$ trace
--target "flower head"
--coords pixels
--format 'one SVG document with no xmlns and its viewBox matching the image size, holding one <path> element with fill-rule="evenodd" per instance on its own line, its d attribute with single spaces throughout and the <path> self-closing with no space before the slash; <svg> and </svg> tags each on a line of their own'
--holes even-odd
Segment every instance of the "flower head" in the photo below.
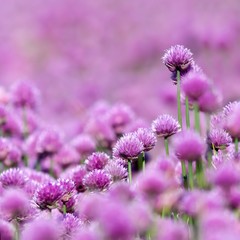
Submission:
<svg viewBox="0 0 240 240">
<path fill-rule="evenodd" d="M 96 144 L 94 140 L 90 135 L 86 134 L 82 134 L 73 139 L 72 144 L 72 146 L 76 149 L 78 153 L 85 156 L 86 155 L 88 155 L 95 151 L 96 147 Z"/>
<path fill-rule="evenodd" d="M 5 188 L 12 187 L 18 187 L 23 188 L 25 185 L 27 181 L 27 177 L 24 175 L 23 171 L 17 168 L 12 168 L 8 170 L 7 170 L 0 174 L 0 182 L 1 182 L 3 187 Z"/>
<path fill-rule="evenodd" d="M 208 136 L 208 141 L 211 145 L 211 146 L 213 145 L 216 150 L 221 149 L 223 149 L 227 147 L 232 143 L 232 139 L 231 137 L 225 130 L 221 129 L 211 129 Z"/>
<path fill-rule="evenodd" d="M 179 71 L 181 75 L 183 75 L 187 73 L 192 67 L 193 61 L 192 55 L 193 55 L 190 50 L 181 45 L 175 45 L 166 51 L 162 59 L 164 61 L 163 62 L 173 74 L 174 81 L 176 78 L 177 71 Z"/>
<path fill-rule="evenodd" d="M 12 95 L 12 101 L 15 107 L 25 107 L 33 109 L 35 109 L 37 104 L 38 98 L 39 93 L 37 89 L 28 82 L 22 81 L 23 82 L 18 82 L 14 85 L 12 87 L 12 92 L 11 97 Z"/>
<path fill-rule="evenodd" d="M 87 189 L 91 191 L 98 190 L 103 190 L 107 188 L 110 184 L 111 180 L 111 177 L 106 171 L 102 170 L 94 170 L 91 172 L 87 173 L 83 179 L 83 184 Z"/>
<path fill-rule="evenodd" d="M 64 193 L 63 187 L 59 184 L 61 183 L 53 182 L 49 182 L 38 189 L 36 193 L 35 192 L 34 200 L 38 207 L 43 210 L 45 209 L 49 209 L 50 210 L 56 207 L 56 203 L 63 197 Z"/>
<path fill-rule="evenodd" d="M 131 160 L 136 159 L 139 155 L 144 149 L 143 143 L 134 135 L 136 134 L 127 134 L 125 135 L 119 139 L 113 149 L 113 156 L 116 158 L 121 158 L 127 160 Z"/>
<path fill-rule="evenodd" d="M 96 152 L 94 153 L 87 158 L 85 162 L 86 168 L 89 172 L 90 171 L 97 169 L 103 169 L 108 162 L 109 162 L 110 158 L 106 153 L 100 152 Z"/>
<path fill-rule="evenodd" d="M 174 143 L 173 141 L 175 153 L 179 160 L 194 161 L 198 161 L 201 157 L 204 152 L 205 148 L 204 143 L 200 136 L 195 132 L 191 130 L 188 130 L 181 133 L 174 138 Z"/>
<path fill-rule="evenodd" d="M 144 147 L 144 151 L 150 151 L 155 145 L 157 141 L 156 137 L 152 131 L 150 130 L 152 129 L 144 128 L 139 128 L 135 133 L 137 138 L 142 142 Z"/>
<path fill-rule="evenodd" d="M 83 179 L 87 173 L 87 171 L 85 167 L 80 165 L 81 166 L 78 166 L 72 170 L 71 171 L 69 178 L 73 180 L 73 181 L 75 185 L 76 190 L 79 192 L 84 192 L 85 190 L 85 186 L 83 184 Z"/>
<path fill-rule="evenodd" d="M 209 90 L 210 86 L 210 84 L 206 76 L 202 73 L 191 71 L 183 78 L 182 83 L 182 87 L 183 91 L 190 101 L 198 101 L 198 100 L 205 92 Z"/>
<path fill-rule="evenodd" d="M 161 115 L 156 119 L 153 121 L 152 126 L 152 131 L 159 137 L 167 138 L 175 134 L 180 131 L 181 128 L 178 122 L 171 116 L 167 114 L 162 114 L 164 115 Z"/>
<path fill-rule="evenodd" d="M 118 163 L 114 161 L 111 161 L 106 165 L 105 170 L 106 172 L 111 175 L 111 177 L 114 182 L 117 181 L 125 179 L 127 176 L 127 169 L 125 167 Z"/>
<path fill-rule="evenodd" d="M 2 240 L 10 240 L 14 239 L 14 233 L 15 233 L 13 225 L 8 222 L 1 219 L 0 220 L 0 235 Z"/>
</svg>

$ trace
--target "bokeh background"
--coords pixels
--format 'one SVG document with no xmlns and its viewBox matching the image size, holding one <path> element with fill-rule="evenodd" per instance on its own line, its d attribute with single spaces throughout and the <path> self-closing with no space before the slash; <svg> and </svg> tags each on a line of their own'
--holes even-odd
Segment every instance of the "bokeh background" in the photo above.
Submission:
<svg viewBox="0 0 240 240">
<path fill-rule="evenodd" d="M 27 80 L 32 81 L 40 88 L 42 95 L 42 104 L 41 111 L 51 121 L 61 123 L 75 118 L 79 116 L 98 100 L 106 100 L 112 103 L 121 101 L 131 105 L 138 114 L 149 120 L 164 112 L 175 113 L 175 87 L 170 79 L 170 75 L 166 67 L 162 63 L 161 58 L 165 50 L 174 44 L 182 44 L 191 49 L 196 62 L 223 93 L 224 103 L 240 98 L 240 0 L 179 0 L 121 0 L 117 1 L 111 0 L 8 0 L 1 1 L 0 14 L 0 77 L 1 85 L 8 87 L 17 80 Z"/>
</svg>

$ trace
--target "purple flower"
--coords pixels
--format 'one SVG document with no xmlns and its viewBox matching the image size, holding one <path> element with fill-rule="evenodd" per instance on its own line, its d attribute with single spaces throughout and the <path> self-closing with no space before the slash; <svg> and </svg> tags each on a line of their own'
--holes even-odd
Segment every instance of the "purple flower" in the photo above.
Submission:
<svg viewBox="0 0 240 240">
<path fill-rule="evenodd" d="M 80 226 L 81 226 L 81 222 L 80 222 L 79 218 L 78 218 L 72 214 L 69 214 L 69 213 L 65 215 L 62 221 L 64 234 L 67 237 L 71 236 L 75 233 L 76 233 Z"/>
<path fill-rule="evenodd" d="M 37 141 L 36 149 L 39 155 L 40 154 L 53 154 L 59 151 L 62 146 L 62 140 L 60 134 L 56 130 L 50 129 L 48 130 L 43 130 L 40 134 Z"/>
<path fill-rule="evenodd" d="M 231 113 L 230 113 L 226 119 L 227 120 L 225 125 L 224 127 L 229 134 L 233 137 L 235 138 L 239 138 L 240 136 L 239 122 L 240 118 L 240 104 L 237 104 L 233 109 Z"/>
<path fill-rule="evenodd" d="M 80 155 L 78 153 L 72 146 L 68 146 L 66 145 L 57 152 L 54 157 L 54 161 L 56 162 L 64 168 L 64 169 L 72 165 L 74 165 L 78 164 L 80 159 Z"/>
<path fill-rule="evenodd" d="M 212 144 L 216 150 L 223 149 L 224 149 L 229 146 L 232 142 L 232 138 L 231 137 L 225 130 L 221 129 L 211 129 L 208 136 L 208 141 L 211 145 L 212 148 Z"/>
<path fill-rule="evenodd" d="M 0 139 L 0 161 L 4 161 L 6 158 L 8 154 L 10 147 L 10 143 L 7 139 L 1 138 Z"/>
<path fill-rule="evenodd" d="M 33 109 L 35 109 L 37 105 L 38 98 L 39 93 L 37 89 L 28 82 L 23 81 L 21 82 L 17 82 L 14 86 L 13 84 L 11 94 L 12 100 L 12 104 L 13 102 L 14 106 L 23 108 L 25 107 Z"/>
<path fill-rule="evenodd" d="M 121 134 L 123 133 L 126 126 L 133 120 L 135 116 L 133 112 L 129 106 L 124 104 L 123 104 L 120 103 L 115 105 L 110 109 L 108 117 L 110 125 L 111 125 L 117 134 Z"/>
<path fill-rule="evenodd" d="M 128 174 L 127 171 L 127 169 L 125 167 L 118 163 L 113 160 L 111 161 L 106 165 L 105 170 L 108 174 L 110 174 L 113 181 L 114 182 L 122 180 L 126 178 Z"/>
<path fill-rule="evenodd" d="M 27 217 L 27 216 L 30 212 L 30 200 L 27 195 L 23 190 L 17 189 L 10 189 L 6 190 L 1 198 L 0 203 L 0 211 L 6 219 L 11 220 L 16 219 L 20 220 Z"/>
<path fill-rule="evenodd" d="M 100 152 L 96 152 L 92 154 L 85 160 L 86 169 L 89 171 L 91 171 L 97 169 L 103 169 L 108 162 L 109 162 L 110 158 L 106 153 Z"/>
<path fill-rule="evenodd" d="M 238 169 L 235 168 L 237 167 L 230 162 L 226 162 L 221 165 L 214 171 L 212 173 L 210 176 L 210 180 L 214 185 L 222 187 L 224 189 L 228 189 L 239 184 L 240 182 L 240 178 Z"/>
<path fill-rule="evenodd" d="M 103 170 L 94 170 L 91 172 L 87 173 L 83 179 L 83 185 L 90 191 L 99 190 L 103 190 L 107 188 L 110 185 L 111 181 L 111 176 Z"/>
<path fill-rule="evenodd" d="M 209 90 L 210 86 L 210 84 L 206 76 L 202 73 L 192 71 L 189 73 L 183 78 L 182 83 L 182 87 L 183 91 L 190 101 L 198 101 L 198 100 L 205 92 Z"/>
<path fill-rule="evenodd" d="M 13 225 L 6 221 L 0 219 L 0 234 L 1 240 L 13 240 L 14 238 L 15 233 Z"/>
<path fill-rule="evenodd" d="M 157 236 L 153 239 L 172 240 L 185 240 L 189 239 L 189 235 L 187 226 L 180 221 L 174 221 L 170 219 L 159 219 L 157 226 Z"/>
<path fill-rule="evenodd" d="M 3 187 L 5 188 L 12 187 L 18 187 L 23 188 L 25 185 L 28 179 L 27 178 L 24 174 L 23 171 L 17 168 L 14 168 L 7 170 L 0 174 L 0 182 L 1 182 Z"/>
<path fill-rule="evenodd" d="M 162 59 L 164 61 L 163 62 L 173 74 L 172 78 L 173 78 L 174 81 L 176 81 L 176 76 L 178 70 L 182 76 L 191 70 L 193 62 L 192 55 L 193 55 L 190 50 L 181 45 L 175 45 L 166 51 Z"/>
<path fill-rule="evenodd" d="M 113 149 L 113 157 L 117 158 L 121 158 L 127 160 L 132 160 L 138 158 L 139 154 L 144 150 L 144 147 L 142 143 L 135 135 L 136 134 L 127 134 L 125 135 L 119 139 Z"/>
<path fill-rule="evenodd" d="M 53 220 L 41 219 L 37 219 L 27 224 L 23 230 L 21 238 L 23 240 L 44 240 L 42 239 L 51 240 L 59 240 L 61 236 L 62 232 L 60 227 L 59 229 L 59 224 L 57 224 L 57 222 Z"/>
<path fill-rule="evenodd" d="M 222 103 L 222 97 L 220 93 L 214 89 L 209 89 L 211 90 L 207 91 L 199 98 L 198 103 L 200 111 L 211 114 L 217 111 L 220 107 Z"/>
<path fill-rule="evenodd" d="M 13 145 L 12 144 L 9 150 L 8 154 L 4 161 L 4 165 L 8 167 L 18 167 L 16 166 L 20 165 L 22 159 L 20 158 L 22 157 L 20 149 L 17 149 L 19 148 Z"/>
<path fill-rule="evenodd" d="M 57 181 L 57 185 L 58 184 L 61 186 L 62 190 L 62 194 L 61 201 L 66 202 L 75 194 L 75 186 L 74 181 L 73 181 L 69 179 L 58 179 Z"/>
<path fill-rule="evenodd" d="M 1 104 L 0 105 L 0 126 L 2 126 L 6 121 L 7 111 L 5 106 Z"/>
<path fill-rule="evenodd" d="M 139 128 L 135 133 L 137 138 L 142 142 L 144 147 L 144 151 L 150 151 L 156 144 L 157 140 L 154 134 L 151 130 L 152 129 L 144 128 Z"/>
<path fill-rule="evenodd" d="M 179 160 L 194 161 L 198 161 L 201 157 L 204 152 L 205 148 L 204 143 L 199 134 L 198 134 L 192 130 L 188 130 L 176 135 L 173 142 L 175 154 L 178 158 Z"/>
<path fill-rule="evenodd" d="M 86 134 L 82 134 L 72 140 L 72 146 L 76 149 L 78 153 L 85 156 L 90 154 L 96 150 L 96 144 L 94 140 L 90 135 Z"/>
<path fill-rule="evenodd" d="M 99 220 L 100 226 L 103 231 L 105 238 L 103 239 L 122 239 L 127 240 L 134 239 L 134 237 L 135 229 L 132 221 L 131 220 L 130 216 L 126 210 L 126 206 L 124 204 L 115 202 L 109 202 L 100 212 Z"/>
<path fill-rule="evenodd" d="M 180 131 L 181 128 L 178 122 L 171 116 L 167 114 L 162 114 L 164 115 L 161 115 L 156 119 L 153 121 L 152 126 L 152 131 L 155 132 L 158 137 L 168 138 L 169 137 L 175 134 Z"/>
<path fill-rule="evenodd" d="M 57 207 L 56 205 L 57 201 L 58 201 L 62 198 L 64 194 L 64 190 L 60 183 L 56 182 L 49 182 L 38 189 L 35 194 L 34 199 L 35 202 L 40 209 L 45 210 L 43 209 L 48 209 L 50 210 Z"/>
<path fill-rule="evenodd" d="M 76 189 L 79 192 L 83 192 L 85 191 L 85 187 L 83 183 L 83 179 L 87 173 L 87 171 L 85 167 L 83 166 L 79 166 L 73 169 L 75 170 L 72 170 L 71 177 L 71 178 L 74 182 Z"/>
</svg>

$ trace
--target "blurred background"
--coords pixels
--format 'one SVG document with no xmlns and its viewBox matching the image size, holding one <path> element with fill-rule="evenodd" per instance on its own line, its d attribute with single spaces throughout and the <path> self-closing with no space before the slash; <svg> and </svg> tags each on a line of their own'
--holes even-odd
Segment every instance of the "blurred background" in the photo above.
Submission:
<svg viewBox="0 0 240 240">
<path fill-rule="evenodd" d="M 50 0 L 46 1 L 38 0 L 9 0 L 1 2 L 0 13 L 0 77 L 1 85 L 8 87 L 17 80 L 28 80 L 33 82 L 40 88 L 42 96 L 42 112 L 52 121 L 64 122 L 79 116 L 98 100 L 106 100 L 112 103 L 121 101 L 130 105 L 141 116 L 150 121 L 161 113 L 175 113 L 175 87 L 170 78 L 170 74 L 167 69 L 162 63 L 161 57 L 166 49 L 175 44 L 182 44 L 191 49 L 196 62 L 223 93 L 224 103 L 240 98 L 240 0 L 182 0 L 178 1 L 172 0 L 122 0 L 118 1 L 108 0 Z"/>
</svg>

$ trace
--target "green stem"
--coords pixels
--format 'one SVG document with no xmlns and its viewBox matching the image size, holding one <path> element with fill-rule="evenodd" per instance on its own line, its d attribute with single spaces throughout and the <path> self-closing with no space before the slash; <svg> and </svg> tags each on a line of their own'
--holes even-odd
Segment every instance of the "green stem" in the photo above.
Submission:
<svg viewBox="0 0 240 240">
<path fill-rule="evenodd" d="M 54 163 L 52 158 L 50 161 L 50 174 L 53 178 L 54 176 L 54 165 L 53 167 Z"/>
<path fill-rule="evenodd" d="M 25 166 L 28 167 L 28 157 L 25 153 L 23 156 L 23 161 Z"/>
<path fill-rule="evenodd" d="M 213 155 L 216 155 L 217 153 L 217 152 L 213 143 L 212 142 Z"/>
<path fill-rule="evenodd" d="M 164 143 L 165 147 L 166 155 L 169 156 L 169 149 L 168 138 L 164 138 Z"/>
<path fill-rule="evenodd" d="M 184 187 L 185 188 L 187 189 L 188 187 L 188 180 L 187 175 L 185 162 L 183 161 L 181 161 L 182 171 L 182 175 Z"/>
<path fill-rule="evenodd" d="M 205 115 L 206 125 L 206 130 L 207 132 L 210 128 L 210 115 L 206 113 Z"/>
<path fill-rule="evenodd" d="M 187 95 L 185 98 L 185 108 L 186 122 L 186 127 L 189 128 L 190 128 L 190 123 L 189 108 L 189 101 Z"/>
<path fill-rule="evenodd" d="M 138 170 L 142 170 L 145 171 L 145 152 L 143 151 L 138 157 Z"/>
<path fill-rule="evenodd" d="M 195 125 L 195 130 L 200 133 L 201 133 L 200 123 L 200 119 L 199 108 L 197 104 L 194 104 L 194 111 Z"/>
<path fill-rule="evenodd" d="M 201 188 L 204 188 L 205 185 L 204 172 L 202 160 L 203 159 L 199 159 L 196 163 L 196 174 L 198 186 Z"/>
<path fill-rule="evenodd" d="M 128 173 L 129 183 L 133 182 L 132 181 L 132 169 L 131 162 L 132 161 L 128 160 Z"/>
<path fill-rule="evenodd" d="M 67 213 L 67 209 L 65 204 L 63 204 L 63 214 L 65 215 Z"/>
<path fill-rule="evenodd" d="M 23 133 L 24 139 L 26 139 L 28 135 L 29 131 L 28 127 L 27 116 L 26 108 L 25 107 L 22 109 L 23 113 Z"/>
<path fill-rule="evenodd" d="M 192 162 L 188 162 L 188 175 L 189 185 L 190 189 L 193 189 L 194 188 L 193 173 L 193 167 Z"/>
<path fill-rule="evenodd" d="M 181 105 L 181 96 L 180 81 L 180 73 L 181 72 L 177 71 L 177 98 L 178 114 L 178 120 L 181 127 L 182 127 L 182 120 Z"/>
<path fill-rule="evenodd" d="M 15 232 L 15 237 L 14 238 L 15 240 L 19 240 L 19 224 L 17 220 L 14 220 Z"/>
<path fill-rule="evenodd" d="M 239 145 L 238 147 L 239 143 L 238 145 L 239 142 L 237 136 L 234 141 L 235 145 L 235 153 L 238 153 L 239 151 Z"/>
</svg>

